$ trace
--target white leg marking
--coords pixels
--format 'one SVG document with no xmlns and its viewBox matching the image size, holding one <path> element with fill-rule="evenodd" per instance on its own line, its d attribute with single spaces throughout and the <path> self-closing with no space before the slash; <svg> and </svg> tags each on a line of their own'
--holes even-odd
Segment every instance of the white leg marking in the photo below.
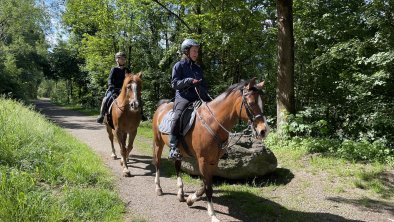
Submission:
<svg viewBox="0 0 394 222">
<path fill-rule="evenodd" d="M 208 202 L 208 208 L 207 206 L 208 210 L 209 217 L 210 215 L 211 217 L 211 222 L 220 222 L 220 220 L 216 217 L 215 212 L 213 208 L 213 206 L 212 202 Z"/>
<path fill-rule="evenodd" d="M 181 177 L 178 177 L 177 180 L 178 194 L 178 196 L 182 196 L 183 194 L 183 182 Z"/>
<path fill-rule="evenodd" d="M 181 177 L 177 177 L 177 187 L 181 189 L 183 188 L 183 182 Z"/>
<path fill-rule="evenodd" d="M 191 200 L 193 203 L 197 201 L 198 197 L 197 197 L 196 193 L 193 193 L 191 199 Z"/>
<path fill-rule="evenodd" d="M 157 171 L 155 176 L 155 180 L 156 188 L 160 188 L 160 171 Z"/>
</svg>

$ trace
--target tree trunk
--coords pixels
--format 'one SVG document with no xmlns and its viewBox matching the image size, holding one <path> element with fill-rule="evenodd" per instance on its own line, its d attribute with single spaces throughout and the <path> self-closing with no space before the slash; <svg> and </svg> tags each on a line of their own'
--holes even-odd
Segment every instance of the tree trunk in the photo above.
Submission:
<svg viewBox="0 0 394 222">
<path fill-rule="evenodd" d="M 293 0 L 277 0 L 278 28 L 278 63 L 277 86 L 277 128 L 279 132 L 281 130 L 281 126 L 285 123 L 286 119 L 288 113 L 293 114 L 295 113 L 295 104 L 294 81 L 294 46 L 293 27 L 292 8 Z"/>
</svg>

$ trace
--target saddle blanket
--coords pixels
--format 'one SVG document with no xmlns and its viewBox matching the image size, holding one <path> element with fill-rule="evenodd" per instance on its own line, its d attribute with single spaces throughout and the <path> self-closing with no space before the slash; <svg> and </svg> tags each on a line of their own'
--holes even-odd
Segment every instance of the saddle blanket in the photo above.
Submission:
<svg viewBox="0 0 394 222">
<path fill-rule="evenodd" d="M 180 118 L 181 130 L 180 129 L 182 137 L 183 136 L 187 134 L 194 122 L 196 114 L 194 109 L 191 109 L 187 108 Z M 166 113 L 161 122 L 159 126 L 159 132 L 167 134 L 171 134 L 171 128 L 173 120 L 173 116 L 174 114 L 173 110 L 171 110 L 167 113 Z"/>
<path fill-rule="evenodd" d="M 112 107 L 115 101 L 116 100 L 113 100 L 110 105 L 106 115 L 105 116 L 106 120 L 104 120 L 105 123 L 106 121 L 113 130 L 114 128 L 114 124 L 112 118 Z"/>
</svg>

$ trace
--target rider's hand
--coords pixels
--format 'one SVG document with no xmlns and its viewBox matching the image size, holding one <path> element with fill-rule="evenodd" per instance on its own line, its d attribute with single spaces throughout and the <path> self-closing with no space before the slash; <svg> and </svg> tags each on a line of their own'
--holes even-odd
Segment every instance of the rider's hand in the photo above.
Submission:
<svg viewBox="0 0 394 222">
<path fill-rule="evenodd" d="M 194 85 L 199 84 L 202 80 L 203 79 L 197 80 L 198 79 L 193 79 L 192 84 Z"/>
</svg>

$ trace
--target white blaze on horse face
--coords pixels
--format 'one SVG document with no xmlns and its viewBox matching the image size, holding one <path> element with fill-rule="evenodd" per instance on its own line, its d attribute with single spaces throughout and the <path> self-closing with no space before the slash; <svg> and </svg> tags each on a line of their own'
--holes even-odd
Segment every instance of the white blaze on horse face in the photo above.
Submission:
<svg viewBox="0 0 394 222">
<path fill-rule="evenodd" d="M 135 111 L 136 110 L 139 108 L 139 103 L 137 95 L 138 91 L 137 93 L 137 83 L 133 82 L 131 84 L 131 89 L 133 94 L 133 98 L 130 98 L 129 105 L 130 103 L 130 108 Z"/>
<path fill-rule="evenodd" d="M 262 114 L 264 113 L 263 110 L 264 106 L 263 101 L 260 94 L 259 96 L 258 94 L 257 103 L 260 110 L 260 112 L 264 120 L 265 130 L 264 136 L 263 134 L 262 137 L 265 138 L 267 136 L 270 129 L 267 123 L 266 117 Z"/>
</svg>

